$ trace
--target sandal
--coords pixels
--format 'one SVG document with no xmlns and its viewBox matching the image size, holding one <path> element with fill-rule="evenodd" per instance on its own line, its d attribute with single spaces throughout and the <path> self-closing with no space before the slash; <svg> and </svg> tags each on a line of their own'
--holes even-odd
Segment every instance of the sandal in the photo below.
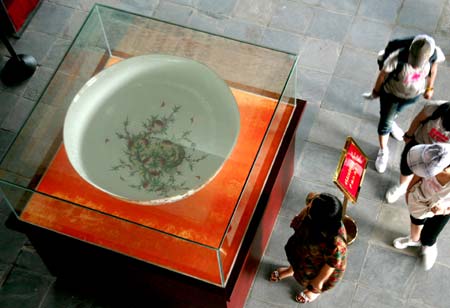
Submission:
<svg viewBox="0 0 450 308">
<path fill-rule="evenodd" d="M 291 275 L 288 274 L 288 275 L 285 274 L 288 269 L 290 268 L 288 267 L 279 267 L 271 273 L 271 275 L 269 279 L 272 282 L 278 282 Z M 284 277 L 281 276 L 285 273 Z"/>
<path fill-rule="evenodd" d="M 277 268 L 277 270 L 275 270 L 271 273 L 270 280 L 272 282 L 279 282 L 281 280 L 280 277 L 280 272 Z"/>
<path fill-rule="evenodd" d="M 295 298 L 296 302 L 298 302 L 304 304 L 312 302 L 317 299 L 317 298 L 319 295 L 318 293 L 314 293 L 312 294 L 317 294 L 317 296 L 313 298 L 308 297 L 303 291 L 298 294 L 297 294 Z"/>
</svg>

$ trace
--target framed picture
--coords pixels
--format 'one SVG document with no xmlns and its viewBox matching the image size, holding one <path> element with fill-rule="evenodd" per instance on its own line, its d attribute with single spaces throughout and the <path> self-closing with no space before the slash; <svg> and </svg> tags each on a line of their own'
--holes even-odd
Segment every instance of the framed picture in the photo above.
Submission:
<svg viewBox="0 0 450 308">
<path fill-rule="evenodd" d="M 345 197 L 352 201 L 354 203 L 357 201 L 368 163 L 368 158 L 361 149 L 351 137 L 347 137 L 345 145 L 343 150 L 334 176 L 333 181 L 339 188 L 344 193 Z"/>
</svg>

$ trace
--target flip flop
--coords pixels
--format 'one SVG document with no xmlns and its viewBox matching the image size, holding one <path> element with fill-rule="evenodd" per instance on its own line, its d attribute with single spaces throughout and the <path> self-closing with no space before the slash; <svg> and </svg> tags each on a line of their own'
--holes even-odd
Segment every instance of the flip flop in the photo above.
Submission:
<svg viewBox="0 0 450 308">
<path fill-rule="evenodd" d="M 297 294 L 295 298 L 296 302 L 298 302 L 304 304 L 312 302 L 318 298 L 319 294 L 313 299 L 309 298 L 303 291 L 298 294 Z"/>
<path fill-rule="evenodd" d="M 268 279 L 272 282 L 279 282 L 281 280 L 280 277 L 280 272 L 277 268 L 277 270 L 274 270 L 271 274 L 270 278 Z"/>
</svg>

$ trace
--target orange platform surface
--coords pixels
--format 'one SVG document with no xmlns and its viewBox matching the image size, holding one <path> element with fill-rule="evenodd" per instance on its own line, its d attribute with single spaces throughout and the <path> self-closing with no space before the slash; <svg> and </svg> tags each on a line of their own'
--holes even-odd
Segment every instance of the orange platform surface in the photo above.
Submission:
<svg viewBox="0 0 450 308">
<path fill-rule="evenodd" d="M 117 199 L 95 188 L 82 179 L 70 165 L 63 144 L 60 148 L 38 186 L 37 191 L 43 193 L 33 195 L 21 215 L 22 220 L 138 259 L 221 286 L 226 280 L 257 202 L 266 177 L 293 110 L 293 106 L 281 104 L 275 114 L 277 104 L 276 100 L 240 90 L 232 89 L 241 115 L 241 126 L 237 143 L 230 156 L 217 176 L 202 189 L 186 199 L 164 205 L 152 206 L 144 206 Z M 255 164 L 255 160 L 273 115 L 276 125 L 271 125 L 261 153 L 264 158 Z"/>
</svg>

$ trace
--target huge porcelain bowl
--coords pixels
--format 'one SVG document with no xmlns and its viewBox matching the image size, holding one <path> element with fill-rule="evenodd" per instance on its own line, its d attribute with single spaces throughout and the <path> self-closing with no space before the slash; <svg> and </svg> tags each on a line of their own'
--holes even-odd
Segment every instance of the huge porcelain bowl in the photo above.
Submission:
<svg viewBox="0 0 450 308">
<path fill-rule="evenodd" d="M 65 117 L 63 137 L 68 157 L 72 165 L 81 177 L 97 188 L 116 197 L 141 204 L 153 205 L 176 201 L 195 193 L 213 178 L 219 171 L 235 145 L 238 136 L 240 119 L 238 108 L 229 87 L 218 75 L 206 66 L 197 62 L 179 57 L 163 55 L 147 55 L 128 59 L 114 65 L 91 78 L 76 95 L 71 104 Z"/>
</svg>

